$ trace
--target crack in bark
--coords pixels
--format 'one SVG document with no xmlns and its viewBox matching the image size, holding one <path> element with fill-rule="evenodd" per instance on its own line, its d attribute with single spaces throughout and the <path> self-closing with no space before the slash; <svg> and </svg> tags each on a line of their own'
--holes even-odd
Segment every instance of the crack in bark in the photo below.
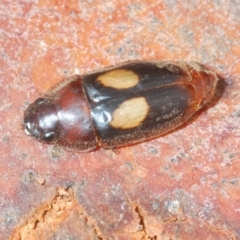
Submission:
<svg viewBox="0 0 240 240">
<path fill-rule="evenodd" d="M 141 214 L 139 206 L 138 207 L 137 203 L 134 203 L 131 201 L 130 200 L 126 194 L 125 193 L 125 197 L 127 201 L 127 202 L 131 207 L 137 215 L 139 220 L 139 226 L 143 226 L 138 229 L 140 230 L 136 230 L 142 233 L 143 235 L 142 239 L 144 239 L 146 236 L 146 226 L 144 220 L 144 216 Z"/>
<path fill-rule="evenodd" d="M 91 219 L 78 203 L 74 195 L 74 192 L 72 188 L 67 188 L 65 189 L 60 187 L 57 190 L 55 195 L 50 202 L 47 202 L 37 207 L 32 215 L 27 217 L 25 221 L 21 226 L 17 227 L 12 235 L 9 239 L 10 240 L 38 239 L 38 236 L 43 236 L 41 237 L 47 238 L 54 234 L 57 229 L 61 224 L 67 220 L 71 213 L 76 212 L 79 216 L 83 216 L 83 220 L 86 224 L 91 229 L 95 236 L 98 240 L 102 240 L 104 239 L 100 229 L 94 219 Z"/>
<path fill-rule="evenodd" d="M 80 223 L 84 222 L 96 239 L 100 240 L 109 239 L 109 238 L 103 235 L 95 219 L 88 215 L 78 202 L 74 195 L 74 190 L 71 188 L 63 189 L 65 188 L 58 188 L 54 197 L 48 202 L 37 207 L 34 213 L 26 219 L 26 221 L 22 225 L 15 229 L 15 231 L 9 239 L 10 240 L 38 239 L 39 233 L 41 237 L 42 236 L 46 236 L 43 239 L 54 234 L 57 228 L 63 223 L 67 220 L 72 213 L 76 213 L 77 219 Z M 144 211 L 137 202 L 134 202 L 129 199 L 125 193 L 126 201 L 135 213 L 137 217 L 138 221 L 138 228 L 135 233 L 140 233 L 139 239 L 144 240 L 158 240 L 158 235 L 150 236 L 148 234 L 148 225 L 147 227 Z M 213 231 L 221 233 L 228 237 L 232 240 L 236 240 L 235 234 L 229 230 L 220 227 L 210 226 L 206 223 L 206 227 L 210 227 Z M 188 222 L 187 218 L 171 217 L 173 218 L 167 218 L 162 222 L 165 223 Z M 78 225 L 81 227 L 81 224 Z"/>
</svg>

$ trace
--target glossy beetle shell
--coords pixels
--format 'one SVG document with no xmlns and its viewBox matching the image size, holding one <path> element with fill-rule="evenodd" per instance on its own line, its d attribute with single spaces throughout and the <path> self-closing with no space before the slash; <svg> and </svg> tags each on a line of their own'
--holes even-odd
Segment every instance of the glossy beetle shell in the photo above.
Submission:
<svg viewBox="0 0 240 240">
<path fill-rule="evenodd" d="M 144 141 L 157 137 L 177 127 L 185 122 L 197 111 L 210 101 L 214 93 L 218 79 L 215 73 L 199 63 L 145 61 L 133 61 L 109 68 L 104 69 L 81 76 L 77 75 L 73 76 L 62 82 L 52 89 L 42 98 L 38 99 L 27 108 L 24 117 L 25 132 L 40 141 L 52 144 L 56 144 L 68 150 L 79 151 L 90 151 L 100 146 L 106 148 L 114 148 Z"/>
</svg>

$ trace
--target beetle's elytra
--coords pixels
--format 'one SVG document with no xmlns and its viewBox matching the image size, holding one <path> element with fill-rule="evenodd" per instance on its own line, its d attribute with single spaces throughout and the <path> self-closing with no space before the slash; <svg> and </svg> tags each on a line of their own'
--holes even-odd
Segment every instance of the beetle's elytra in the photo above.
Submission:
<svg viewBox="0 0 240 240">
<path fill-rule="evenodd" d="M 214 93 L 218 79 L 217 74 L 201 64 L 194 62 L 170 62 L 148 61 L 133 61 L 113 67 L 104 69 L 81 76 L 77 75 L 71 77 L 59 84 L 29 106 L 25 112 L 24 119 L 25 130 L 27 134 L 42 142 L 56 144 L 64 149 L 76 151 L 90 151 L 100 146 L 104 148 L 114 148 L 144 141 L 161 135 L 177 127 L 185 122 L 197 111 L 210 101 Z"/>
</svg>

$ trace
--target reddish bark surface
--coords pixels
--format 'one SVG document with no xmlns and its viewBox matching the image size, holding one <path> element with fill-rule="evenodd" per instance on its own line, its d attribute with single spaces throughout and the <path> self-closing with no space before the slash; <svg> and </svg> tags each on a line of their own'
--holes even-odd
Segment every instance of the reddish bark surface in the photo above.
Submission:
<svg viewBox="0 0 240 240">
<path fill-rule="evenodd" d="M 110 1 L 89 1 L 59 0 L 19 1 L 15 2 L 2 0 L 0 7 L 0 86 L 1 90 L 0 99 L 1 138 L 0 151 L 0 239 L 176 239 L 240 239 L 240 189 L 239 185 L 240 177 L 240 55 L 240 10 L 238 1 L 209 1 L 205 0 L 173 1 L 168 0 Z M 88 153 L 79 153 L 67 152 L 54 146 L 43 145 L 26 136 L 21 127 L 24 111 L 28 105 L 55 83 L 72 74 L 85 72 L 132 59 L 183 60 L 191 60 L 203 63 L 213 68 L 222 76 L 215 99 L 184 126 L 173 132 L 160 138 L 140 144 L 119 149 L 118 152 L 102 149 Z"/>
</svg>

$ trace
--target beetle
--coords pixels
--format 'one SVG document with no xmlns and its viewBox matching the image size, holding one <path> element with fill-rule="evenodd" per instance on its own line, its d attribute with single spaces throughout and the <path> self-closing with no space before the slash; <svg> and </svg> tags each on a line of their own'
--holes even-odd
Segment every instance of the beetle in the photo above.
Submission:
<svg viewBox="0 0 240 240">
<path fill-rule="evenodd" d="M 24 114 L 24 127 L 27 134 L 40 141 L 50 144 L 55 144 L 67 150 L 84 152 L 93 150 L 99 147 L 108 148 L 116 148 L 145 141 L 162 135 L 176 128 L 187 121 L 197 111 L 209 102 L 213 97 L 218 79 L 217 74 L 202 64 L 195 62 L 159 61 L 131 61 L 126 63 L 96 71 L 83 75 L 74 75 L 61 82 L 51 89 L 42 97 L 33 102 L 26 110 Z"/>
</svg>

